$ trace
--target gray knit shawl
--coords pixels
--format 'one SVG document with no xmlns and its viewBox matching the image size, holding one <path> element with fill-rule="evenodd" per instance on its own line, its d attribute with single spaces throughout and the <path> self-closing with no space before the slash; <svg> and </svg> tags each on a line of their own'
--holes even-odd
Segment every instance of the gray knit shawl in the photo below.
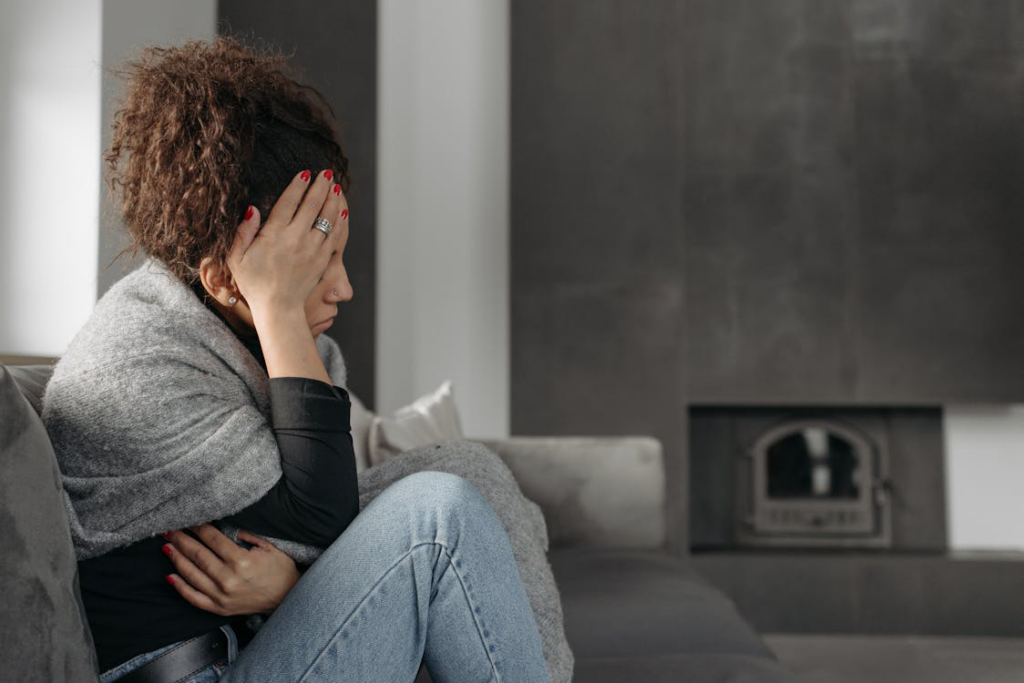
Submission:
<svg viewBox="0 0 1024 683">
<path fill-rule="evenodd" d="M 269 379 L 265 370 L 235 335 L 197 296 L 159 261 L 150 258 L 107 290 L 54 368 L 43 397 L 42 417 L 58 459 L 77 559 L 87 559 L 165 531 L 209 522 L 243 509 L 262 497 L 281 478 L 280 452 L 270 425 Z M 321 333 L 315 344 L 333 384 L 345 387 L 347 369 L 336 341 Z M 310 564 L 322 550 L 316 547 L 267 535 L 268 539 L 300 563 Z"/>
</svg>

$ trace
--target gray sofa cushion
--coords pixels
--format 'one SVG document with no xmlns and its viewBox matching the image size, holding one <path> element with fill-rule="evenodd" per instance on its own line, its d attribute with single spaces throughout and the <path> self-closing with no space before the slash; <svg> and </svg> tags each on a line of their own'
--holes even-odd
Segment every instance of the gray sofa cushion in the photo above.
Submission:
<svg viewBox="0 0 1024 683">
<path fill-rule="evenodd" d="M 741 618 L 732 601 L 686 567 L 686 562 L 658 550 L 585 548 L 553 548 L 548 555 L 562 598 L 567 637 L 575 655 L 574 683 L 620 683 L 627 680 L 649 683 L 796 683 L 796 679 L 778 661 L 752 628 Z M 421 669 L 414 683 L 432 683 L 428 671 Z"/>
<path fill-rule="evenodd" d="M 42 401 L 46 385 L 53 373 L 54 365 L 36 364 L 38 365 L 7 365 L 6 367 L 18 385 L 22 393 L 37 414 L 42 415 Z"/>
<path fill-rule="evenodd" d="M 608 436 L 598 437 L 560 436 L 546 437 L 514 436 L 500 440 L 483 439 L 479 441 L 498 453 L 512 472 L 527 497 L 539 505 L 546 521 L 550 547 L 634 548 L 659 549 L 666 543 L 666 507 L 665 474 L 661 442 L 647 436 Z"/>
<path fill-rule="evenodd" d="M 774 661 L 774 656 L 757 634 L 739 614 L 732 601 L 691 570 L 685 561 L 658 551 L 572 548 L 551 550 L 549 559 L 562 596 L 567 638 L 578 660 L 618 658 L 633 659 L 671 657 L 681 655 L 728 655 Z M 674 657 L 679 666 L 695 659 Z"/>
<path fill-rule="evenodd" d="M 56 459 L 43 424 L 36 411 L 24 396 L 6 366 L 0 365 L 0 522 L 0 583 L 3 587 L 0 625 L 1 679 L 22 682 L 95 683 L 99 679 L 98 664 L 79 590 L 77 569 Z"/>
<path fill-rule="evenodd" d="M 684 654 L 637 658 L 589 658 L 577 661 L 574 671 L 574 683 L 620 683 L 624 681 L 642 681 L 648 683 L 796 683 L 795 678 L 777 662 L 765 658 L 734 654 Z"/>
</svg>

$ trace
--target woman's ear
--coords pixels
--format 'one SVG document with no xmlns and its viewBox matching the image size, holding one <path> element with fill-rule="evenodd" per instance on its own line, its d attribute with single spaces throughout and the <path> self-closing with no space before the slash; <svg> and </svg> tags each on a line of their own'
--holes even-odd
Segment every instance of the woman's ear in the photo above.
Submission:
<svg viewBox="0 0 1024 683">
<path fill-rule="evenodd" d="M 233 279 L 226 265 L 215 261 L 212 257 L 207 256 L 202 259 L 200 266 L 200 279 L 208 294 L 222 304 L 229 305 L 228 300 L 230 296 L 239 297 L 233 285 Z"/>
</svg>

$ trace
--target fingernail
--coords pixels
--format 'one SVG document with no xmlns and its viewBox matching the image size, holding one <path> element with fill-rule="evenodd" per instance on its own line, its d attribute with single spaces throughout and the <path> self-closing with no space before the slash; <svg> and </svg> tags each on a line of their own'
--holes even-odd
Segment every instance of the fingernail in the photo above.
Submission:
<svg viewBox="0 0 1024 683">
<path fill-rule="evenodd" d="M 245 220 L 247 221 L 251 219 L 254 213 L 254 208 L 250 205 L 247 210 L 246 214 L 245 215 Z"/>
<path fill-rule="evenodd" d="M 339 184 L 335 184 L 333 188 L 333 191 L 335 195 L 339 195 L 341 190 L 341 188 Z"/>
<path fill-rule="evenodd" d="M 343 220 L 347 218 L 349 213 L 347 209 L 344 209 L 341 214 L 341 217 Z"/>
<path fill-rule="evenodd" d="M 171 540 L 171 533 L 169 532 L 165 532 L 161 534 L 163 538 L 165 538 L 167 540 Z"/>
<path fill-rule="evenodd" d="M 327 180 L 331 180 L 333 176 L 333 171 L 329 169 L 324 172 L 324 176 Z"/>
<path fill-rule="evenodd" d="M 169 557 L 171 554 L 171 549 L 170 545 L 166 544 L 162 546 L 162 548 L 163 552 Z"/>
<path fill-rule="evenodd" d="M 164 578 L 172 585 L 174 585 L 174 578 L 170 575 L 168 575 Z"/>
<path fill-rule="evenodd" d="M 310 178 L 311 172 L 308 170 L 304 170 L 300 175 L 303 181 L 304 181 L 308 182 Z"/>
</svg>

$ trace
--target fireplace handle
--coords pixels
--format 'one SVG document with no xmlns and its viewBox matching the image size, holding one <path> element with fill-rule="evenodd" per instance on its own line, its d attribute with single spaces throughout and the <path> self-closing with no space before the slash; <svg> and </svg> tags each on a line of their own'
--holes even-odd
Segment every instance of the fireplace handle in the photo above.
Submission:
<svg viewBox="0 0 1024 683">
<path fill-rule="evenodd" d="M 889 499 L 889 495 L 892 489 L 892 483 L 890 479 L 875 478 L 873 482 L 873 486 L 874 502 L 877 507 L 883 507 L 888 504 Z"/>
</svg>

